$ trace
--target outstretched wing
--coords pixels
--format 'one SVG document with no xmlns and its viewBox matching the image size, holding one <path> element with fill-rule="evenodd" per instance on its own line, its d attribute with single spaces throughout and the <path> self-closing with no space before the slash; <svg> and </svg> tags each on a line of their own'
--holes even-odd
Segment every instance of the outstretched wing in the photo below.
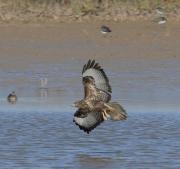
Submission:
<svg viewBox="0 0 180 169">
<path fill-rule="evenodd" d="M 100 101 L 108 102 L 111 98 L 111 87 L 109 83 L 109 81 L 104 71 L 99 64 L 94 61 L 96 60 L 89 60 L 84 66 L 82 72 L 83 81 L 85 97 L 86 98 L 95 96 L 97 101 L 97 97 Z"/>
<path fill-rule="evenodd" d="M 74 119 L 72 120 L 76 123 L 75 124 L 79 126 L 79 128 L 85 132 L 89 133 L 89 132 L 95 128 L 101 123 L 104 121 L 102 113 L 91 111 L 93 112 L 87 112 L 87 111 L 82 109 L 78 109 L 74 115 Z"/>
<path fill-rule="evenodd" d="M 106 115 L 112 120 L 118 121 L 119 120 L 123 120 L 127 119 L 127 115 L 126 111 L 119 103 L 115 102 L 108 102 L 110 103 L 106 103 L 104 104 L 105 108 Z"/>
</svg>

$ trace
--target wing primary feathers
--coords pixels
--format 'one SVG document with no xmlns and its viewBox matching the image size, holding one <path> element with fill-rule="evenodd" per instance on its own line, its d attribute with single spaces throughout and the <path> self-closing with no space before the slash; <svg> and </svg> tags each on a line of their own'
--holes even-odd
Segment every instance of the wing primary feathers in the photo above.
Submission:
<svg viewBox="0 0 180 169">
<path fill-rule="evenodd" d="M 98 68 L 98 64 L 97 62 L 94 66 L 95 70 L 96 69 Z"/>
<path fill-rule="evenodd" d="M 88 69 L 92 68 L 102 71 L 104 70 L 99 66 L 99 64 L 94 61 L 96 60 L 91 60 L 89 59 L 87 63 L 87 64 L 84 65 L 82 73 L 83 73 Z"/>
<path fill-rule="evenodd" d="M 86 63 L 83 67 L 82 74 L 84 73 L 86 67 Z"/>
<path fill-rule="evenodd" d="M 94 61 L 96 60 L 91 60 L 89 59 L 87 63 L 87 64 L 84 65 L 82 72 L 82 74 L 86 72 L 85 71 L 92 68 L 93 69 L 99 70 L 102 74 L 106 80 L 108 85 L 108 92 L 112 93 L 110 92 L 112 92 L 111 87 L 109 84 L 109 80 L 104 71 L 99 64 Z"/>
<path fill-rule="evenodd" d="M 91 65 L 91 60 L 89 60 L 87 64 L 86 69 L 89 69 Z"/>
<path fill-rule="evenodd" d="M 91 60 L 89 59 L 87 63 L 83 66 L 82 74 L 88 69 L 89 69 L 91 64 Z"/>
<path fill-rule="evenodd" d="M 94 67 L 95 61 L 96 60 L 92 60 L 90 66 L 90 68 Z"/>
</svg>

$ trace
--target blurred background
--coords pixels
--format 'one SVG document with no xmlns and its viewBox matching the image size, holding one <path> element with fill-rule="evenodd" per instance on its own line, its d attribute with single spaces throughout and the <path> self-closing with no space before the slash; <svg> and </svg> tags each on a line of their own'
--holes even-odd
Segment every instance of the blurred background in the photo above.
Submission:
<svg viewBox="0 0 180 169">
<path fill-rule="evenodd" d="M 0 21 L 9 21 L 16 20 L 25 22 L 40 21 L 45 21 L 49 20 L 54 21 L 62 21 L 73 20 L 77 20 L 81 21 L 83 19 L 87 20 L 91 17 L 104 20 L 114 20 L 114 21 L 130 19 L 133 20 L 139 17 L 141 18 L 143 17 L 148 18 L 153 16 L 157 14 L 157 9 L 164 13 L 170 17 L 174 18 L 179 18 L 180 10 L 180 0 L 23 0 L 25 1 L 19 0 L 0 0 Z"/>
</svg>

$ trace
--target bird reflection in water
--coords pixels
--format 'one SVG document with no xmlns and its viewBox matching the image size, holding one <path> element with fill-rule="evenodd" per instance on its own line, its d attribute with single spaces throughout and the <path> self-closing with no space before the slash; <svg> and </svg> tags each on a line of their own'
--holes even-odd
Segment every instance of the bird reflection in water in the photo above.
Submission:
<svg viewBox="0 0 180 169">
<path fill-rule="evenodd" d="M 47 89 L 48 79 L 46 78 L 40 78 L 40 96 L 42 99 L 46 99 L 48 96 L 48 87 Z"/>
<path fill-rule="evenodd" d="M 108 157 L 93 156 L 82 154 L 80 156 L 79 154 L 76 158 L 77 161 L 81 169 L 82 168 L 112 168 L 115 164 L 116 166 L 115 160 L 112 159 Z"/>
</svg>

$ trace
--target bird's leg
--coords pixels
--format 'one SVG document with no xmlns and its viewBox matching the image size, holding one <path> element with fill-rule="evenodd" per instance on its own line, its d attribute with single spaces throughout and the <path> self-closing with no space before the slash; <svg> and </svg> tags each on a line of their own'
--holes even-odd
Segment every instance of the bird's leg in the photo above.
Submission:
<svg viewBox="0 0 180 169">
<path fill-rule="evenodd" d="M 114 111 L 114 108 L 105 103 L 104 102 L 104 106 L 108 108 L 110 111 Z"/>
<path fill-rule="evenodd" d="M 105 110 L 102 110 L 103 119 L 106 120 L 107 120 L 106 114 Z"/>
<path fill-rule="evenodd" d="M 110 116 L 107 111 L 108 110 L 104 110 L 105 114 L 107 118 L 110 118 Z"/>
</svg>

